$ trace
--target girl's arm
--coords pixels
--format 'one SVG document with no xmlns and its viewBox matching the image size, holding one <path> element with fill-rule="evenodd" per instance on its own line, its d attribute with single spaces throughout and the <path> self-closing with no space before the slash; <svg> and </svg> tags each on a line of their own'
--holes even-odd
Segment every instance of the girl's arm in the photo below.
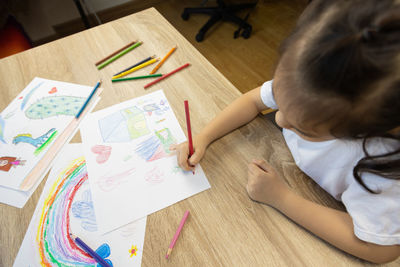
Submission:
<svg viewBox="0 0 400 267">
<path fill-rule="evenodd" d="M 194 154 L 188 159 L 188 154 L 189 152 L 187 142 L 182 143 L 178 145 L 174 145 L 170 147 L 171 150 L 175 150 L 177 154 L 178 163 L 181 168 L 185 170 L 193 170 L 194 166 L 200 161 L 203 156 L 208 145 L 212 143 L 215 140 L 223 136 L 237 128 L 253 120 L 257 115 L 259 113 L 267 108 L 263 103 L 261 99 L 260 92 L 261 87 L 257 87 L 241 96 L 233 102 L 217 115 L 211 122 L 206 125 L 200 133 L 193 138 L 194 148 Z"/>
<path fill-rule="evenodd" d="M 392 245 L 384 246 L 363 241 L 357 238 L 354 233 L 352 219 L 348 213 L 317 204 L 306 199 L 298 195 L 289 188 L 270 165 L 262 160 L 254 160 L 249 166 L 249 175 L 247 187 L 247 191 L 252 199 L 269 205 L 275 208 L 297 223 L 334 246 L 348 253 L 365 260 L 376 263 L 384 263 L 392 261 L 400 256 L 400 245 Z"/>
<path fill-rule="evenodd" d="M 257 115 L 259 113 L 267 108 L 263 103 L 260 96 L 260 88 L 262 87 L 258 87 L 244 94 L 233 102 L 228 106 L 220 113 L 208 124 L 202 130 L 199 135 L 203 137 L 207 144 L 208 145 L 217 139 L 225 135 L 235 129 L 249 122 L 254 119 Z"/>
</svg>

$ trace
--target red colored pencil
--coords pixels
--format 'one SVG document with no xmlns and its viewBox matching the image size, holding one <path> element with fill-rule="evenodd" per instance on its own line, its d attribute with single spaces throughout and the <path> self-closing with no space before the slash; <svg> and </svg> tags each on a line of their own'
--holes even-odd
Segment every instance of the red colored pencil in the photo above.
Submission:
<svg viewBox="0 0 400 267">
<path fill-rule="evenodd" d="M 188 135 L 189 151 L 189 157 L 193 155 L 194 152 L 193 147 L 192 136 L 191 129 L 190 116 L 189 109 L 189 105 L 187 100 L 184 101 L 185 109 L 186 119 Z"/>
<path fill-rule="evenodd" d="M 193 146 L 192 136 L 191 129 L 190 117 L 189 110 L 189 105 L 187 100 L 184 101 L 185 109 L 186 119 L 188 135 L 189 153 L 189 158 L 193 155 L 194 151 Z M 194 176 L 195 172 L 194 169 L 192 172 Z"/>
<path fill-rule="evenodd" d="M 174 70 L 167 74 L 165 74 L 159 78 L 149 83 L 144 86 L 145 89 L 157 83 L 162 80 L 179 71 L 191 65 L 188 63 L 187 63 L 178 68 Z"/>
</svg>

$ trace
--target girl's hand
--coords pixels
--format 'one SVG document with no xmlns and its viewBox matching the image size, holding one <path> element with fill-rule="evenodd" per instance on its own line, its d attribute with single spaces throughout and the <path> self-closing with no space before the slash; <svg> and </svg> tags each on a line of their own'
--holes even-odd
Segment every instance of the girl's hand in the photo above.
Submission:
<svg viewBox="0 0 400 267">
<path fill-rule="evenodd" d="M 246 188 L 250 198 L 255 201 L 261 202 L 271 206 L 277 208 L 279 207 L 279 203 L 284 199 L 286 195 L 290 190 L 287 185 L 272 166 L 263 160 L 253 160 L 248 166 L 248 182 Z"/>
<path fill-rule="evenodd" d="M 170 146 L 170 150 L 172 151 L 176 151 L 178 164 L 183 170 L 188 171 L 193 171 L 196 164 L 199 163 L 203 156 L 208 145 L 208 143 L 203 139 L 201 135 L 197 135 L 193 140 L 193 147 L 194 151 L 193 155 L 189 158 L 189 149 L 188 142 L 184 142 L 179 144 L 175 144 Z"/>
</svg>

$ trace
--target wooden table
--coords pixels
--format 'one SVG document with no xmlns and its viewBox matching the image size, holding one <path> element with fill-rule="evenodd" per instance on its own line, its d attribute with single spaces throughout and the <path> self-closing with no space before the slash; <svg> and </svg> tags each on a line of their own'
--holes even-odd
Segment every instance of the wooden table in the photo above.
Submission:
<svg viewBox="0 0 400 267">
<path fill-rule="evenodd" d="M 150 215 L 148 219 L 144 247 L 143 266 L 334 266 L 365 265 L 365 263 L 336 249 L 303 229 L 272 208 L 253 202 L 248 198 L 245 188 L 247 180 L 247 163 L 254 158 L 262 158 L 272 163 L 297 192 L 317 202 L 337 208 L 342 207 L 318 187 L 296 167 L 279 131 L 265 118 L 260 116 L 251 123 L 237 130 L 212 144 L 201 163 L 211 185 L 211 189 Z M 182 127 L 185 127 L 184 99 L 190 100 L 193 133 L 197 133 L 219 112 L 240 95 L 239 91 L 220 73 L 154 9 L 149 9 L 1 60 L 0 61 L 0 110 L 4 109 L 35 76 L 80 84 L 93 85 L 99 78 L 103 79 L 102 99 L 95 109 L 98 110 L 156 90 L 163 89 Z M 45 179 L 22 210 L 0 203 L 0 266 L 11 266 L 15 258 L 44 185 Z M 111 75 L 139 60 L 154 54 L 161 57 L 174 45 L 178 46 L 177 52 L 161 67 L 161 73 L 170 70 L 190 61 L 191 67 L 146 90 L 142 87 L 148 81 L 137 81 L 112 84 L 110 80 Z M 96 61 L 135 39 L 143 41 L 143 45 L 98 72 L 94 65 Z M 179 221 L 186 209 L 190 210 L 191 214 L 169 260 L 165 260 L 164 256 Z M 71 142 L 81 142 L 79 134 Z M 137 72 L 138 75 L 148 73 L 147 69 Z M 399 265 L 399 260 L 390 265 Z"/>
</svg>

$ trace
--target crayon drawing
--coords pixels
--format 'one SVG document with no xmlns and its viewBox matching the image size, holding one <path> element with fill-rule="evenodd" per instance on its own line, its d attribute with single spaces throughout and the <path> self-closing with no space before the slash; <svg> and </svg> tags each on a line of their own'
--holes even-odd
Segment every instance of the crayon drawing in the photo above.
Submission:
<svg viewBox="0 0 400 267">
<path fill-rule="evenodd" d="M 37 230 L 36 240 L 42 264 L 50 266 L 56 265 L 79 266 L 91 265 L 93 266 L 97 263 L 72 240 L 69 234 L 72 232 L 70 226 L 70 211 L 72 202 L 77 192 L 82 185 L 88 178 L 84 158 L 82 157 L 75 160 L 71 165 L 66 168 L 56 180 L 47 196 L 41 209 L 40 221 Z"/>
<path fill-rule="evenodd" d="M 158 184 L 163 182 L 164 180 L 165 175 L 161 169 L 156 166 L 154 166 L 150 171 L 145 174 L 145 179 L 148 183 L 153 184 Z"/>
<path fill-rule="evenodd" d="M 92 200 L 85 160 L 82 153 L 80 144 L 69 145 L 64 149 L 60 159 L 55 163 L 44 188 L 27 231 L 19 252 L 14 263 L 14 267 L 25 266 L 52 266 L 75 267 L 84 266 L 101 267 L 92 257 L 83 250 L 71 239 L 70 234 L 74 234 L 80 238 L 111 266 L 140 266 L 141 262 L 144 238 L 146 218 L 137 221 L 127 226 L 134 229 L 134 235 L 129 238 L 123 238 L 120 233 L 125 227 L 112 233 L 100 235 L 97 229 L 97 222 Z M 137 260 L 133 261 L 126 249 L 136 244 Z"/>
<path fill-rule="evenodd" d="M 133 246 L 129 249 L 130 257 L 138 255 L 137 254 L 137 246 L 131 245 Z"/>
<path fill-rule="evenodd" d="M 145 117 L 144 112 L 138 108 L 134 106 L 134 107 L 127 108 L 111 114 L 103 118 L 98 121 L 99 127 L 103 141 L 107 143 L 113 143 L 130 142 L 130 141 L 148 134 L 150 133 Z"/>
<path fill-rule="evenodd" d="M 57 129 L 53 128 L 49 130 L 44 134 L 36 138 L 32 138 L 32 135 L 30 134 L 20 134 L 14 137 L 12 143 L 16 145 L 20 143 L 26 143 L 31 145 L 37 148 L 38 147 L 39 147 L 49 139 L 49 138 L 56 130 Z"/>
<path fill-rule="evenodd" d="M 13 167 L 19 166 L 23 166 L 25 164 L 25 160 L 21 160 L 16 158 L 17 157 L 10 157 L 6 156 L 4 157 L 0 157 L 0 170 L 3 171 L 7 172 Z"/>
<path fill-rule="evenodd" d="M 43 81 L 39 83 L 34 87 L 32 88 L 28 94 L 24 97 L 20 107 L 21 110 L 23 110 L 25 106 L 26 105 L 30 98 L 35 92 L 44 82 L 45 81 Z"/>
<path fill-rule="evenodd" d="M 99 179 L 97 183 L 100 189 L 104 192 L 109 192 L 115 189 L 122 183 L 126 182 L 129 177 L 130 176 L 134 174 L 136 170 L 136 166 L 127 170 L 117 174 L 104 176 Z"/>
<path fill-rule="evenodd" d="M 97 154 L 96 161 L 97 163 L 102 164 L 106 162 L 109 158 L 111 154 L 112 147 L 110 146 L 100 145 L 96 145 L 92 147 L 91 150 L 94 154 Z"/>
<path fill-rule="evenodd" d="M 185 141 L 186 137 L 163 91 L 160 90 L 140 97 L 129 100 L 90 114 L 81 128 L 81 134 L 85 155 L 89 155 L 87 159 L 87 167 L 90 174 L 90 183 L 95 211 L 98 222 L 98 232 L 103 233 L 108 233 L 125 225 L 209 188 L 210 186 L 200 166 L 196 166 L 196 174 L 175 170 L 177 159 L 169 148 L 171 144 L 178 143 Z M 92 146 L 101 144 L 112 147 L 112 156 L 103 164 L 96 163 L 96 157 L 91 150 Z M 131 168 L 135 168 L 128 175 L 122 172 Z"/>
<path fill-rule="evenodd" d="M 90 190 L 86 190 L 83 194 L 81 199 L 74 202 L 71 209 L 72 213 L 75 218 L 81 219 L 81 224 L 82 228 L 88 231 L 92 232 L 97 231 L 97 227 L 93 203 Z"/>
<path fill-rule="evenodd" d="M 78 112 L 82 106 L 86 99 L 86 98 L 82 97 L 72 96 L 48 96 L 38 100 L 29 107 L 25 112 L 26 117 L 33 120 L 38 119 L 44 119 L 60 115 L 75 116 Z"/>
<path fill-rule="evenodd" d="M 92 87 L 38 78 L 34 78 L 16 98 L 1 112 L 0 125 L 0 156 L 10 156 L 25 160 L 24 164 L 12 165 L 17 168 L 12 168 L 7 171 L 0 171 L 0 185 L 4 190 L 13 189 L 16 193 L 9 193 L 16 195 L 21 192 L 20 196 L 27 195 L 23 193 L 31 189 L 35 181 L 44 177 L 40 175 L 45 169 L 35 172 L 35 166 L 46 156 L 46 160 L 42 161 L 43 167 L 48 167 L 56 155 L 58 150 L 65 144 L 61 139 L 65 140 L 71 137 L 73 128 L 78 127 L 79 121 L 74 117 L 92 90 Z M 17 201 L 17 197 L 5 200 L 5 194 L 1 194 L 0 198 L 0 202 L 11 203 Z M 93 101 L 88 108 L 92 109 L 95 101 Z M 60 146 L 53 146 L 58 143 Z"/>
<path fill-rule="evenodd" d="M 149 162 L 163 158 L 171 155 L 171 151 L 169 149 L 170 145 L 177 143 L 171 132 L 167 127 L 159 131 L 155 131 L 155 135 L 147 139 L 138 145 L 135 151 L 140 157 Z"/>
</svg>

